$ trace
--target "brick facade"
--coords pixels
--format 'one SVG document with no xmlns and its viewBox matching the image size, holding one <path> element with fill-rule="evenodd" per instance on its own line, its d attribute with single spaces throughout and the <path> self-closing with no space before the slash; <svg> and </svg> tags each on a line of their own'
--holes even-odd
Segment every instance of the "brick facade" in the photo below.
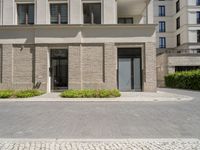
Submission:
<svg viewBox="0 0 200 150">
<path fill-rule="evenodd" d="M 156 82 L 157 81 L 156 76 L 156 53 L 155 49 L 156 49 L 155 43 L 145 43 L 145 53 L 144 58 L 145 62 L 145 66 L 144 73 L 145 71 L 144 80 L 144 91 L 155 92 L 156 90 L 157 85 Z"/>
<path fill-rule="evenodd" d="M 157 73 L 157 83 L 158 87 L 165 87 L 165 83 L 164 78 L 166 74 L 167 76 L 168 72 L 168 68 L 167 70 L 168 66 L 168 59 L 167 54 L 163 53 L 165 54 L 159 55 L 157 57 L 156 63 Z"/>
<path fill-rule="evenodd" d="M 19 46 L 13 46 L 13 60 L 12 58 L 13 64 L 13 83 L 16 84 L 22 84 L 20 83 L 27 84 L 28 86 L 31 85 L 33 82 L 34 84 L 34 65 L 35 53 L 34 46 L 30 45 L 27 45 L 23 47 Z"/>
<path fill-rule="evenodd" d="M 67 45 L 64 49 L 68 49 L 68 83 L 69 89 L 110 89 L 117 88 L 117 48 L 118 46 L 114 43 L 102 43 L 98 44 L 71 44 Z M 47 44 L 39 45 L 13 45 L 1 45 L 2 52 L 1 63 L 2 61 L 1 78 L 2 82 L 0 85 L 0 89 L 23 89 L 38 88 L 47 92 L 50 88 L 49 71 L 49 51 L 55 47 L 59 48 L 64 46 L 62 44 L 54 45 Z M 156 91 L 156 72 L 155 61 L 156 57 L 155 44 L 153 43 L 146 43 L 144 49 L 144 53 L 142 59 L 144 63 L 142 65 L 144 66 L 143 77 L 143 90 L 152 92 Z"/>
<path fill-rule="evenodd" d="M 106 43 L 104 44 L 92 44 L 74 45 L 70 45 L 69 48 L 69 88 L 72 89 L 76 89 L 87 88 L 91 89 L 108 88 L 108 89 L 117 88 L 117 78 L 116 80 L 117 74 L 117 51 L 115 46 L 114 43 Z"/>
<path fill-rule="evenodd" d="M 81 58 L 81 46 L 80 44 L 78 45 L 70 45 L 68 49 L 68 62 L 69 60 L 68 65 L 69 63 L 68 70 L 69 75 L 68 79 L 69 77 L 68 85 L 70 89 L 81 89 L 82 87 L 81 81 L 82 79 Z"/>
<path fill-rule="evenodd" d="M 48 78 L 49 75 L 48 74 L 49 70 L 48 65 L 48 47 L 46 46 L 36 46 L 35 49 L 35 85 L 33 86 L 37 86 L 37 82 L 39 84 L 41 84 L 39 88 L 45 91 L 47 90 Z"/>
<path fill-rule="evenodd" d="M 199 66 L 200 62 L 200 58 L 198 54 L 194 55 L 190 54 L 186 55 L 187 54 L 168 54 L 164 53 L 157 56 L 157 62 L 156 67 L 157 65 L 157 71 L 158 87 L 165 87 L 164 78 L 167 74 L 171 73 L 175 73 L 176 69 L 175 71 L 176 66 Z"/>
</svg>

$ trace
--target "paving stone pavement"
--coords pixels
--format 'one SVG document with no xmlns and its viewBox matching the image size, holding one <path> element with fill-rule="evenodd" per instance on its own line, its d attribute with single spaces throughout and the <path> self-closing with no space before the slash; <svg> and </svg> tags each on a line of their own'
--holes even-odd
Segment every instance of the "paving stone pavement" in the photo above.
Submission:
<svg viewBox="0 0 200 150">
<path fill-rule="evenodd" d="M 0 140 L 0 150 L 200 150 L 200 140 L 196 139 L 147 139 L 143 140 L 139 139 L 135 139 L 129 140 L 131 139 L 127 140 L 78 140 L 80 141 L 72 140 Z"/>
</svg>

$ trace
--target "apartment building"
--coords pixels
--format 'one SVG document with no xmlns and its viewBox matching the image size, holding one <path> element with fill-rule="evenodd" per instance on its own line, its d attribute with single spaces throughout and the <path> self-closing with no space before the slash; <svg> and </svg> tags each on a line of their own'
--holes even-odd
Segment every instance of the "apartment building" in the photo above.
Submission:
<svg viewBox="0 0 200 150">
<path fill-rule="evenodd" d="M 153 0 L 0 0 L 0 89 L 20 89 L 35 88 L 44 90 L 48 92 L 69 89 L 108 89 L 117 88 L 123 91 L 156 91 L 156 59 L 155 30 L 153 10 Z"/>
<path fill-rule="evenodd" d="M 173 73 L 177 71 L 182 71 L 189 70 L 200 69 L 200 10 L 200 0 L 154 0 L 154 23 L 158 25 L 156 30 L 157 56 L 157 74 L 158 86 L 164 86 L 164 76 L 169 73 Z"/>
</svg>

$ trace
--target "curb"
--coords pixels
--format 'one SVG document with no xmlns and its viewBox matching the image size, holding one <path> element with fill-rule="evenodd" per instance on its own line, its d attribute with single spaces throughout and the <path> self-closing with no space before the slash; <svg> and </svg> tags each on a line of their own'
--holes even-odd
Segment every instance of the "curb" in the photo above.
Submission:
<svg viewBox="0 0 200 150">
<path fill-rule="evenodd" d="M 50 139 L 46 138 L 48 139 L 43 138 L 39 139 L 31 139 L 27 138 L 17 139 L 13 138 L 9 139 L 5 138 L 1 138 L 0 141 L 1 142 L 6 142 L 4 141 L 9 142 L 40 142 L 38 141 L 45 142 L 158 142 L 156 141 L 163 142 L 171 142 L 175 141 L 190 142 L 200 142 L 200 139 L 192 138 L 169 138 L 153 139 L 133 139 L 129 138 L 125 139 Z"/>
</svg>

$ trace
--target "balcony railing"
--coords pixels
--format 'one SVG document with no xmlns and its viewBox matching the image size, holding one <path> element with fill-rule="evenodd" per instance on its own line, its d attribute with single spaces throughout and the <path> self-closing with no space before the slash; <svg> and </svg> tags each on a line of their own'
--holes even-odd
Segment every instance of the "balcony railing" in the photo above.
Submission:
<svg viewBox="0 0 200 150">
<path fill-rule="evenodd" d="M 200 49 L 182 49 L 178 50 L 166 50 L 165 53 L 175 55 L 173 54 L 180 55 L 200 55 Z"/>
</svg>

